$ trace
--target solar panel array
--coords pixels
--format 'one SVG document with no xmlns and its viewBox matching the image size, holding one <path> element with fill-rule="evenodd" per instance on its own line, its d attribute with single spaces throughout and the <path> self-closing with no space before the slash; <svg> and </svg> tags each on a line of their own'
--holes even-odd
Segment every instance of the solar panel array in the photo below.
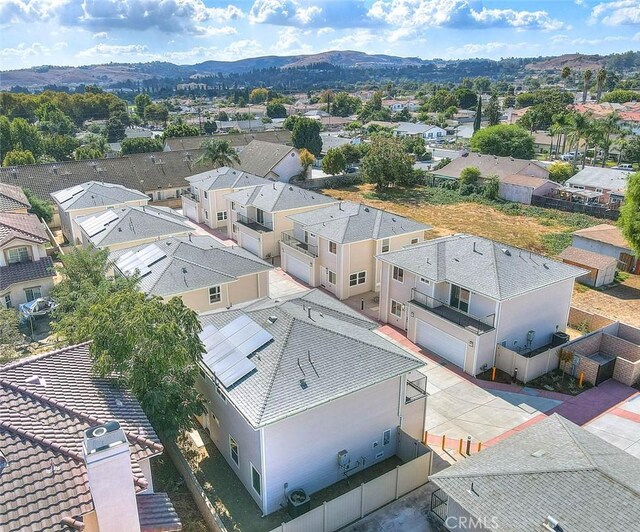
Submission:
<svg viewBox="0 0 640 532">
<path fill-rule="evenodd" d="M 118 219 L 118 215 L 113 211 L 109 210 L 95 217 L 86 220 L 80 223 L 80 225 L 90 237 L 94 236 L 105 230 L 108 224 Z"/>
<path fill-rule="evenodd" d="M 160 260 L 166 257 L 166 253 L 155 244 L 151 244 L 136 252 L 130 251 L 124 254 L 116 261 L 116 265 L 121 272 L 128 276 L 133 275 L 137 270 L 139 276 L 143 277 L 151 272 L 150 266 L 156 263 Z"/>
<path fill-rule="evenodd" d="M 273 339 L 272 335 L 266 331 L 257 323 L 244 314 L 220 329 L 212 325 L 206 326 L 199 336 L 205 347 L 205 354 L 202 360 L 208 368 L 226 388 L 234 384 L 256 368 L 255 364 L 247 357 Z"/>
<path fill-rule="evenodd" d="M 85 189 L 80 185 L 78 185 L 52 194 L 59 203 L 64 203 L 83 191 Z"/>
</svg>

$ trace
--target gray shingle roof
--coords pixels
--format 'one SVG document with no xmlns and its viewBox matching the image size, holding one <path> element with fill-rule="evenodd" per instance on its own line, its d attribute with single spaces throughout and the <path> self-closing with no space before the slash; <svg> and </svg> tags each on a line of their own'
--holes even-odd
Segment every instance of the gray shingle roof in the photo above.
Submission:
<svg viewBox="0 0 640 532">
<path fill-rule="evenodd" d="M 218 134 L 210 136 L 204 136 L 173 138 L 166 139 L 164 148 L 172 151 L 187 150 L 195 150 L 199 149 L 204 141 L 212 139 L 225 140 L 232 146 L 245 146 L 254 140 L 258 140 L 278 144 L 291 144 L 291 132 L 286 130 L 279 130 L 263 131 L 251 133 L 238 133 Z"/>
<path fill-rule="evenodd" d="M 541 165 L 533 161 L 475 153 L 469 153 L 453 160 L 441 169 L 432 171 L 435 175 L 452 178 L 459 178 L 461 171 L 468 167 L 475 167 L 479 169 L 482 176 L 496 175 L 500 178 L 517 174 L 539 176 L 542 168 L 548 177 L 548 171 Z M 535 172 L 530 169 L 534 168 Z"/>
<path fill-rule="evenodd" d="M 9 184 L 0 183 L 0 212 L 10 212 L 14 210 L 20 210 L 31 206 L 27 198 L 21 188 L 17 186 L 7 185 Z"/>
<path fill-rule="evenodd" d="M 199 316 L 203 327 L 209 324 L 222 327 L 243 314 L 248 316 L 272 335 L 274 340 L 251 357 L 258 369 L 226 390 L 229 399 L 252 426 L 258 428 L 337 398 L 357 391 L 421 367 L 423 363 L 410 354 L 373 331 L 378 325 L 325 293 L 313 290 L 303 295 L 280 301 L 263 300 L 244 306 L 240 309 L 212 313 Z M 303 368 L 307 387 L 303 389 L 300 382 L 303 376 L 298 365 L 298 359 Z M 274 324 L 266 319 L 271 316 L 278 317 Z M 310 354 L 315 371 L 307 359 Z M 312 308 L 310 320 L 308 316 L 308 307 Z"/>
<path fill-rule="evenodd" d="M 159 239 L 165 237 L 184 234 L 191 232 L 195 229 L 186 223 L 187 219 L 171 209 L 146 205 L 148 206 L 131 206 L 109 209 L 117 215 L 118 219 L 106 226 L 105 230 L 88 239 L 97 247 L 107 247 L 111 245 L 151 238 Z M 79 217 L 78 222 L 82 229 L 82 223 L 92 218 L 97 218 L 105 213 L 100 213 L 92 215 Z"/>
<path fill-rule="evenodd" d="M 239 155 L 240 161 L 238 168 L 246 172 L 263 177 L 267 176 L 276 165 L 286 156 L 295 149 L 289 146 L 254 140 L 241 150 Z"/>
<path fill-rule="evenodd" d="M 149 200 L 149 196 L 140 191 L 127 188 L 122 185 L 93 181 L 80 184 L 83 190 L 62 202 L 58 201 L 59 193 L 70 189 L 69 188 L 54 192 L 51 195 L 55 202 L 64 210 L 81 209 L 99 206 L 103 206 L 107 207 L 122 204 L 130 201 L 143 200 Z"/>
<path fill-rule="evenodd" d="M 565 531 L 598 532 L 605 530 L 620 531 L 637 529 L 637 517 L 640 513 L 640 463 L 638 459 L 557 415 L 553 415 L 516 433 L 503 441 L 432 476 L 431 479 L 475 518 L 486 518 L 490 530 L 534 531 L 542 529 L 541 525 L 548 515 L 554 517 Z M 473 482 L 473 493 L 469 490 Z"/>
<path fill-rule="evenodd" d="M 273 212 L 282 211 L 316 205 L 328 204 L 337 202 L 337 200 L 314 191 L 306 190 L 296 186 L 278 182 L 273 182 L 267 185 L 243 189 L 230 194 L 224 197 L 245 206 L 253 206 L 267 212 Z"/>
<path fill-rule="evenodd" d="M 585 266 L 600 269 L 605 269 L 612 266 L 616 266 L 618 262 L 616 258 L 609 256 L 571 246 L 569 246 L 562 251 L 559 255 L 561 259 Z"/>
<path fill-rule="evenodd" d="M 53 277 L 55 275 L 52 257 L 45 257 L 36 261 L 15 264 L 11 264 L 0 268 L 0 290 L 4 290 L 14 284 L 27 281 Z"/>
<path fill-rule="evenodd" d="M 379 259 L 412 272 L 436 282 L 446 281 L 497 300 L 508 299 L 564 280 L 576 278 L 588 272 L 525 250 L 473 235 L 454 235 L 406 247 L 401 250 L 379 255 Z"/>
<path fill-rule="evenodd" d="M 270 183 L 269 180 L 237 169 L 226 167 L 222 167 L 192 176 L 186 180 L 191 184 L 202 190 L 208 191 L 261 185 Z"/>
<path fill-rule="evenodd" d="M 49 200 L 52 192 L 95 180 L 118 184 L 131 189 L 151 192 L 160 189 L 179 188 L 188 186 L 185 178 L 213 167 L 211 164 L 195 165 L 195 161 L 203 150 L 182 151 L 134 154 L 115 158 L 50 163 L 0 168 L 0 182 L 29 189 L 41 199 Z"/>
<path fill-rule="evenodd" d="M 564 183 L 568 186 L 585 186 L 620 192 L 624 192 L 627 186 L 629 177 L 632 172 L 609 168 L 593 167 L 587 166 L 578 172 Z"/>
<path fill-rule="evenodd" d="M 221 244 L 210 236 L 194 236 L 190 237 L 174 237 L 153 242 L 167 255 L 149 267 L 152 272 L 140 279 L 140 289 L 147 293 L 163 297 L 234 281 L 241 276 L 271 270 L 272 266 L 249 252 L 237 246 L 229 247 Z M 125 253 L 139 251 L 150 244 L 144 244 L 127 249 L 114 251 L 110 255 L 110 259 L 115 262 Z"/>
<path fill-rule="evenodd" d="M 108 379 L 95 377 L 92 372 L 88 344 L 80 344 L 19 361 L 0 368 L 0 450 L 9 464 L 2 471 L 0 486 L 0 529 L 13 531 L 24 530 L 58 531 L 64 529 L 61 523 L 65 518 L 76 518 L 94 509 L 82 454 L 83 430 L 108 420 L 118 420 L 126 433 L 130 444 L 133 476 L 139 489 L 147 484 L 137 462 L 162 453 L 162 446 L 137 401 L 127 392 Z M 40 377 L 47 384 L 29 383 L 25 380 L 34 376 Z"/>
<path fill-rule="evenodd" d="M 288 218 L 303 226 L 308 231 L 338 243 L 347 243 L 365 240 L 386 238 L 419 231 L 431 229 L 429 226 L 395 214 L 356 203 L 348 202 L 342 202 L 327 207 L 293 215 Z"/>
</svg>

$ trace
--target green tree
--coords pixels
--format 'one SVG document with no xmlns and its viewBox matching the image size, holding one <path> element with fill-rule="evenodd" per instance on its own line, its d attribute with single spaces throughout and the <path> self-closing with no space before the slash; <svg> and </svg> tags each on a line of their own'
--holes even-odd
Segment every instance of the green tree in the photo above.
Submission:
<svg viewBox="0 0 640 532">
<path fill-rule="evenodd" d="M 120 119 L 116 117 L 111 117 L 107 122 L 106 129 L 105 134 L 106 132 L 107 141 L 111 143 L 115 143 L 120 141 L 125 138 L 125 134 L 126 126 Z"/>
<path fill-rule="evenodd" d="M 481 129 L 482 111 L 482 98 L 478 98 L 478 104 L 477 104 L 473 127 L 474 134 L 480 130 Z"/>
<path fill-rule="evenodd" d="M 79 141 L 74 137 L 67 135 L 48 135 L 43 138 L 43 153 L 56 161 L 67 161 L 73 159 L 74 152 L 80 145 Z"/>
<path fill-rule="evenodd" d="M 432 170 L 438 170 L 445 167 L 446 166 L 450 163 L 451 163 L 451 158 L 447 157 L 443 157 L 445 158 L 440 159 L 435 165 Z"/>
<path fill-rule="evenodd" d="M 489 91 L 491 87 L 491 80 L 487 77 L 478 77 L 473 80 L 473 87 L 480 95 Z"/>
<path fill-rule="evenodd" d="M 251 92 L 249 96 L 249 101 L 254 104 L 260 104 L 266 102 L 268 97 L 269 93 L 268 89 L 264 88 L 254 88 Z"/>
<path fill-rule="evenodd" d="M 206 134 L 212 134 L 216 132 L 217 130 L 217 125 L 215 121 L 210 121 L 208 120 L 204 122 L 203 127 Z"/>
<path fill-rule="evenodd" d="M 89 145 L 85 145 L 76 149 L 74 156 L 75 160 L 89 160 L 100 159 L 105 155 L 98 150 L 98 149 Z"/>
<path fill-rule="evenodd" d="M 12 150 L 7 152 L 3 160 L 3 167 L 11 166 L 26 165 L 31 164 L 35 164 L 36 161 L 31 151 L 27 150 Z"/>
<path fill-rule="evenodd" d="M 478 96 L 474 91 L 467 88 L 462 87 L 458 87 L 455 92 L 456 97 L 458 102 L 458 106 L 463 109 L 471 109 L 476 107 L 478 100 Z"/>
<path fill-rule="evenodd" d="M 340 148 L 345 158 L 347 165 L 355 164 L 359 162 L 361 157 L 362 157 L 362 153 L 358 146 L 350 143 L 348 144 L 343 144 Z"/>
<path fill-rule="evenodd" d="M 458 104 L 458 100 L 454 92 L 443 89 L 439 89 L 432 97 L 427 100 L 426 105 L 428 111 L 433 112 L 442 112 L 451 107 L 457 108 Z"/>
<path fill-rule="evenodd" d="M 549 179 L 562 184 L 572 177 L 574 173 L 572 165 L 570 163 L 562 161 L 555 161 L 548 166 L 549 175 Z"/>
<path fill-rule="evenodd" d="M 322 160 L 322 171 L 327 174 L 336 175 L 344 172 L 347 165 L 346 159 L 342 150 L 338 148 L 330 148 Z"/>
<path fill-rule="evenodd" d="M 317 157 L 320 155 L 322 147 L 322 140 L 320 136 L 321 124 L 316 120 L 308 118 L 299 118 L 295 122 L 292 131 L 292 143 L 294 147 L 298 149 L 305 148 L 315 156 Z"/>
<path fill-rule="evenodd" d="M 159 152 L 163 150 L 163 143 L 161 139 L 157 137 L 155 138 L 148 138 L 141 137 L 137 138 L 126 138 L 121 143 L 121 151 L 122 155 L 125 155 L 137 153 Z"/>
<path fill-rule="evenodd" d="M 306 149 L 303 148 L 299 150 L 299 155 L 300 161 L 305 173 L 307 172 L 308 168 L 312 165 L 316 158 Z"/>
<path fill-rule="evenodd" d="M 624 236 L 631 246 L 635 251 L 637 255 L 640 255 L 640 172 L 635 172 L 629 176 L 624 202 L 620 210 L 620 217 L 617 223 L 621 229 Z"/>
<path fill-rule="evenodd" d="M 616 89 L 603 95 L 601 99 L 602 102 L 617 103 L 625 103 L 633 101 L 640 101 L 640 92 L 631 90 L 620 89 Z"/>
<path fill-rule="evenodd" d="M 217 116 L 217 120 L 220 121 L 229 121 L 229 117 L 227 113 L 224 111 L 220 111 Z"/>
<path fill-rule="evenodd" d="M 417 159 L 421 159 L 426 151 L 425 140 L 420 136 L 405 136 L 402 140 L 402 144 L 404 148 L 407 153 L 415 155 Z"/>
<path fill-rule="evenodd" d="M 196 160 L 196 164 L 205 164 L 208 162 L 217 167 L 221 167 L 225 166 L 230 167 L 240 162 L 238 154 L 227 140 L 209 139 L 203 142 L 201 146 L 204 150 L 204 153 Z"/>
<path fill-rule="evenodd" d="M 532 159 L 534 156 L 534 142 L 533 138 L 527 131 L 516 125 L 501 125 L 491 126 L 475 132 L 472 137 L 470 143 L 472 150 L 480 153 L 501 156 L 505 156 L 523 159 Z"/>
<path fill-rule="evenodd" d="M 48 223 L 52 222 L 55 211 L 53 204 L 36 196 L 28 189 L 22 189 L 31 205 L 28 211 Z"/>
<path fill-rule="evenodd" d="M 470 166 L 472 167 L 466 167 L 461 171 L 459 180 L 461 184 L 467 185 L 471 185 L 476 183 L 480 179 L 481 175 L 481 171 L 476 167 Z"/>
<path fill-rule="evenodd" d="M 16 349 L 23 340 L 22 334 L 20 332 L 19 327 L 18 316 L 15 309 L 2 309 L 0 311 L 0 365 L 4 365 L 17 357 Z"/>
<path fill-rule="evenodd" d="M 164 139 L 168 138 L 183 137 L 198 136 L 200 135 L 200 131 L 198 127 L 189 125 L 185 123 L 176 123 L 174 124 L 170 124 L 164 129 L 163 136 Z"/>
<path fill-rule="evenodd" d="M 357 119 L 364 124 L 365 123 L 371 121 L 389 121 L 391 118 L 391 112 L 389 109 L 382 107 L 382 93 L 378 91 L 372 95 L 371 99 L 362 106 Z"/>
<path fill-rule="evenodd" d="M 37 127 L 28 123 L 24 118 L 16 118 L 11 121 L 10 129 L 12 150 L 30 151 L 34 157 L 39 157 L 42 153 L 42 136 Z"/>
<path fill-rule="evenodd" d="M 352 96 L 346 92 L 339 92 L 334 96 L 331 108 L 331 114 L 335 116 L 346 117 L 357 113 L 361 106 L 362 102 L 358 97 Z"/>
<path fill-rule="evenodd" d="M 493 93 L 489 101 L 486 111 L 485 111 L 489 126 L 494 126 L 500 124 L 501 112 L 499 101 L 496 93 Z"/>
<path fill-rule="evenodd" d="M 494 200 L 498 199 L 499 195 L 499 185 L 500 181 L 498 175 L 491 175 L 486 178 L 482 188 L 482 192 L 483 196 L 490 200 Z"/>
<path fill-rule="evenodd" d="M 633 135 L 623 141 L 621 147 L 621 154 L 623 160 L 631 163 L 640 163 L 640 136 L 636 135 Z"/>
<path fill-rule="evenodd" d="M 3 159 L 5 154 L 12 149 L 11 130 L 11 125 L 9 119 L 5 116 L 0 116 L 0 160 Z"/>
<path fill-rule="evenodd" d="M 362 161 L 362 172 L 365 180 L 376 185 L 377 190 L 382 190 L 394 184 L 403 184 L 413 180 L 413 160 L 404 150 L 399 139 L 386 137 L 375 137 L 370 144 L 368 152 L 364 157 Z"/>
<path fill-rule="evenodd" d="M 607 71 L 603 68 L 598 70 L 596 78 L 597 84 L 597 93 L 596 100 L 599 102 L 601 98 L 604 84 L 606 80 L 607 76 Z"/>
<path fill-rule="evenodd" d="M 279 100 L 275 100 L 268 103 L 266 107 L 266 113 L 269 118 L 287 118 L 287 112 L 285 107 Z"/>
<path fill-rule="evenodd" d="M 571 71 L 570 67 L 566 66 L 562 69 L 561 73 L 561 77 L 563 81 L 563 90 L 566 90 L 566 81 L 569 77 L 571 75 Z"/>
<path fill-rule="evenodd" d="M 72 133 L 74 129 L 73 121 L 66 115 L 54 104 L 50 102 L 46 102 L 39 106 L 36 112 L 38 119 L 38 128 L 44 132 L 53 135 L 68 135 Z"/>
<path fill-rule="evenodd" d="M 105 275 L 109 268 L 108 252 L 82 248 L 77 248 L 62 256 L 61 281 L 51 293 L 59 305 L 55 311 L 54 331 L 68 342 L 91 341 L 90 350 L 94 371 L 101 377 L 116 377 L 138 400 L 155 429 L 172 435 L 195 427 L 194 416 L 203 412 L 203 399 L 195 389 L 203 347 L 198 335 L 201 329 L 196 313 L 186 307 L 180 298 L 172 298 L 167 304 L 160 297 L 149 297 L 137 289 L 137 280 L 117 276 L 106 279 Z"/>
<path fill-rule="evenodd" d="M 149 95 L 145 93 L 141 93 L 136 95 L 134 99 L 135 110 L 137 115 L 143 120 L 145 116 L 145 108 L 152 103 L 152 101 Z"/>
<path fill-rule="evenodd" d="M 582 104 L 586 103 L 589 87 L 591 79 L 593 75 L 593 72 L 589 69 L 587 69 L 583 74 L 583 87 Z"/>
<path fill-rule="evenodd" d="M 144 112 L 144 117 L 145 121 L 157 124 L 166 124 L 168 119 L 169 115 L 168 109 L 164 105 L 151 103 L 145 107 Z"/>
</svg>

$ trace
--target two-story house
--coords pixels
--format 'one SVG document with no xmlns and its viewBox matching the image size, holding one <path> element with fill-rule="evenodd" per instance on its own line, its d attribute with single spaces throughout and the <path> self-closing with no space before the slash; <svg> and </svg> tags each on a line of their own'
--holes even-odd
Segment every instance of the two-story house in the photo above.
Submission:
<svg viewBox="0 0 640 532">
<path fill-rule="evenodd" d="M 92 245 L 97 248 L 102 249 L 108 248 L 113 251 L 152 242 L 172 236 L 187 236 L 196 229 L 187 223 L 187 219 L 170 208 L 144 205 L 142 206 L 130 206 L 106 210 L 101 213 L 78 218 L 78 224 L 80 228 L 81 241 L 83 245 Z"/>
<path fill-rule="evenodd" d="M 225 459 L 265 515 L 278 510 L 286 503 L 288 491 L 300 488 L 311 494 L 396 454 L 399 429 L 420 440 L 424 434 L 426 407 L 426 377 L 419 370 L 424 363 L 374 331 L 377 324 L 327 294 L 314 290 L 288 299 L 258 301 L 240 308 L 200 315 L 203 330 L 201 336 L 205 349 L 201 364 L 202 375 L 197 384 L 206 401 L 206 412 L 198 418 Z"/>
<path fill-rule="evenodd" d="M 293 227 L 293 222 L 289 216 L 315 209 L 338 202 L 332 198 L 323 195 L 317 192 L 307 190 L 291 185 L 274 181 L 269 184 L 242 189 L 226 196 L 228 218 L 227 223 L 227 234 L 242 247 L 250 251 L 261 258 L 277 257 L 280 253 L 280 236 L 282 232 L 290 231 Z"/>
<path fill-rule="evenodd" d="M 227 213 L 225 196 L 233 192 L 247 187 L 268 184 L 269 180 L 234 168 L 222 167 L 195 175 L 186 179 L 190 183 L 189 192 L 182 195 L 182 205 L 183 215 L 197 223 L 203 223 L 212 228 L 227 227 Z"/>
<path fill-rule="evenodd" d="M 45 245 L 49 240 L 46 230 L 38 218 L 32 214 L 5 212 L 0 214 L 0 305 L 4 308 L 16 307 L 20 304 L 31 301 L 47 295 L 53 286 L 55 274 L 51 257 L 47 256 Z"/>
<path fill-rule="evenodd" d="M 376 261 L 376 255 L 400 249 L 405 246 L 424 241 L 424 234 L 430 227 L 410 219 L 361 204 L 349 202 L 341 202 L 327 207 L 289 216 L 293 223 L 293 230 L 281 233 L 281 265 L 284 270 L 313 287 L 320 286 L 328 290 L 341 300 L 358 294 L 379 290 L 381 265 Z"/>
<path fill-rule="evenodd" d="M 129 205 L 134 206 L 146 205 L 150 200 L 149 196 L 137 190 L 130 189 L 121 185 L 94 181 L 90 181 L 76 186 L 57 191 L 51 194 L 58 211 L 62 231 L 69 244 L 81 244 L 80 228 L 77 222 L 77 218 L 103 212 L 111 208 L 121 207 Z"/>
<path fill-rule="evenodd" d="M 186 306 L 198 312 L 230 307 L 237 304 L 269 296 L 269 271 L 273 267 L 251 253 L 237 246 L 226 246 L 209 236 L 190 236 L 173 237 L 112 252 L 110 256 L 115 272 L 127 276 L 134 274 L 138 275 L 140 280 L 139 289 L 148 294 L 161 297 L 166 300 L 175 297 L 180 297 Z"/>
<path fill-rule="evenodd" d="M 550 343 L 553 333 L 564 331 L 567 324 L 574 281 L 586 271 L 515 247 L 472 235 L 452 235 L 377 256 L 382 264 L 379 319 L 406 331 L 410 340 L 475 375 L 494 364 L 494 357 L 497 343 L 524 355 Z"/>
<path fill-rule="evenodd" d="M 239 152 L 240 163 L 236 166 L 242 171 L 255 175 L 269 179 L 283 182 L 287 182 L 294 177 L 300 175 L 304 172 L 304 168 L 301 162 L 298 150 L 290 146 L 257 140 L 253 140 Z"/>
</svg>

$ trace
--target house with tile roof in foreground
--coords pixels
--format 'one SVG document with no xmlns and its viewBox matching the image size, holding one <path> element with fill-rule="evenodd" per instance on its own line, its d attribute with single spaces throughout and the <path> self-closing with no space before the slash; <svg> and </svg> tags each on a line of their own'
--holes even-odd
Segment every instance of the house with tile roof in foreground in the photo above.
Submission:
<svg viewBox="0 0 640 532">
<path fill-rule="evenodd" d="M 266 299 L 225 311 L 202 314 L 200 320 L 203 327 L 201 338 L 206 349 L 201 364 L 202 376 L 197 385 L 207 400 L 207 412 L 198 419 L 264 514 L 270 514 L 285 505 L 287 489 L 301 488 L 310 494 L 396 454 L 400 430 L 419 440 L 423 438 L 426 407 L 426 377 L 419 370 L 424 364 L 407 351 L 376 333 L 377 324 L 322 291 L 314 290 L 280 300 Z"/>
<path fill-rule="evenodd" d="M 406 331 L 411 341 L 458 366 L 473 376 L 495 365 L 496 344 L 525 355 L 552 342 L 553 333 L 566 331 L 574 282 L 576 278 L 589 272 L 515 247 L 472 235 L 459 234 L 429 241 L 377 256 L 382 264 L 379 319 Z"/>
<path fill-rule="evenodd" d="M 322 286 L 341 300 L 355 295 L 379 289 L 381 268 L 375 257 L 379 254 L 397 250 L 407 245 L 422 242 L 429 227 L 413 220 L 365 205 L 349 202 L 340 202 L 334 205 L 288 216 L 293 222 L 293 230 L 282 233 L 281 247 L 282 269 L 313 287 Z"/>
<path fill-rule="evenodd" d="M 0 183 L 0 213 L 7 212 L 20 213 L 25 214 L 31 206 L 29 201 L 21 188 L 16 186 Z"/>
<path fill-rule="evenodd" d="M 47 254 L 45 244 L 50 240 L 43 223 L 33 214 L 14 212 L 2 212 L 0 216 L 0 308 L 11 308 L 47 295 L 54 284 L 54 276 L 53 261 Z"/>
<path fill-rule="evenodd" d="M 150 459 L 163 453 L 163 447 L 136 399 L 108 379 L 93 376 L 88 344 L 84 343 L 39 355 L 0 367 L 0 509 L 0 530 L 8 532 L 34 530 L 46 532 L 63 530 L 143 532 L 169 532 L 181 530 L 181 523 L 167 495 L 154 492 Z"/>
<path fill-rule="evenodd" d="M 449 530 L 515 531 L 582 532 L 623 531 L 637 530 L 640 511 L 640 460 L 558 415 L 554 414 L 529 426 L 494 445 L 431 476 L 431 480 L 439 487 L 432 498 L 431 513 Z"/>
</svg>

